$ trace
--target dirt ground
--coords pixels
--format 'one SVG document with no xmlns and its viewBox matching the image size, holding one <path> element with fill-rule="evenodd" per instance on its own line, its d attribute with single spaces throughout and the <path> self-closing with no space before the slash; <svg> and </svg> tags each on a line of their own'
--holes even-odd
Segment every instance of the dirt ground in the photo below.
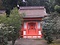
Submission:
<svg viewBox="0 0 60 45">
<path fill-rule="evenodd" d="M 15 43 L 15 45 L 48 45 L 45 40 L 39 39 L 17 39 Z M 9 45 L 11 45 L 11 42 L 9 42 Z"/>
</svg>

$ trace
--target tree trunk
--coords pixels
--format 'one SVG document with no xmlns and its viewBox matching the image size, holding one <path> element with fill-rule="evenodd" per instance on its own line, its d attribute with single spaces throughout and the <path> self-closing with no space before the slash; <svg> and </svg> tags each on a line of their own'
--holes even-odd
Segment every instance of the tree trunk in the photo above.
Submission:
<svg viewBox="0 0 60 45">
<path fill-rule="evenodd" d="M 0 45 L 3 45 L 3 43 L 0 43 Z"/>
<path fill-rule="evenodd" d="M 15 40 L 12 40 L 12 45 L 16 44 L 15 43 Z"/>
</svg>

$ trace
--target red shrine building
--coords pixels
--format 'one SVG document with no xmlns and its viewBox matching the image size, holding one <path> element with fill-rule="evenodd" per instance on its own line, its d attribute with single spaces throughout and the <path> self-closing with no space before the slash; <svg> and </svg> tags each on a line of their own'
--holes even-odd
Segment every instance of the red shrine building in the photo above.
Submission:
<svg viewBox="0 0 60 45">
<path fill-rule="evenodd" d="M 24 14 L 23 21 L 24 19 L 22 26 L 21 31 L 20 35 L 21 33 L 22 38 L 42 38 L 43 34 L 42 36 L 42 19 L 46 16 L 47 16 L 46 10 L 43 6 L 35 7 L 36 6 L 32 7 L 31 6 L 29 7 L 20 7 L 19 11 L 20 9 L 20 14 Z"/>
</svg>

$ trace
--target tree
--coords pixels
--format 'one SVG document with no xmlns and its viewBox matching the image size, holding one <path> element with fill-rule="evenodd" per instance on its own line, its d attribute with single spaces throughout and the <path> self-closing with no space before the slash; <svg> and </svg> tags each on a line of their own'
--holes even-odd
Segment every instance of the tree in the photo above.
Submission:
<svg viewBox="0 0 60 45">
<path fill-rule="evenodd" d="M 58 38 L 60 34 L 60 27 L 59 29 L 60 25 L 59 26 L 60 20 L 59 22 L 60 18 L 60 14 L 56 12 L 52 13 L 51 13 L 48 18 L 45 18 L 45 25 L 43 26 L 43 30 L 45 34 L 44 33 L 44 37 L 50 44 L 54 38 L 55 39 L 54 37 Z"/>
<path fill-rule="evenodd" d="M 47 11 L 47 13 L 50 13 L 56 11 L 54 10 L 55 4 L 56 6 L 55 0 L 49 0 L 45 2 L 45 7 Z"/>
<path fill-rule="evenodd" d="M 60 2 L 60 0 L 49 0 L 45 2 L 45 7 L 47 11 L 47 13 L 51 13 L 55 11 L 59 12 L 60 8 L 59 10 Z M 54 10 L 54 8 L 55 8 L 55 9 Z"/>
<path fill-rule="evenodd" d="M 43 26 L 43 31 L 44 39 L 47 40 L 47 43 L 52 43 L 52 28 L 51 28 L 53 24 L 53 21 L 52 23 L 50 17 L 46 17 L 44 20 L 45 22 Z"/>
<path fill-rule="evenodd" d="M 11 17 L 7 20 L 11 22 L 8 22 L 10 25 L 14 27 L 14 30 L 12 34 L 11 35 L 12 40 L 13 44 L 14 45 L 14 43 L 17 38 L 18 36 L 19 38 L 19 31 L 21 27 L 22 18 L 21 15 L 20 16 L 17 9 L 13 9 L 15 10 L 12 10 L 11 15 Z"/>
<path fill-rule="evenodd" d="M 40 0 L 39 1 L 37 0 L 27 0 L 28 4 L 28 6 L 39 6 L 40 4 Z"/>
<path fill-rule="evenodd" d="M 47 11 L 47 13 L 50 13 L 56 11 L 54 9 L 55 5 L 58 5 L 59 1 L 57 0 L 25 0 L 25 2 L 24 2 L 21 0 L 2 0 L 3 4 L 3 6 L 4 6 L 6 10 L 6 14 L 8 15 L 7 18 L 9 16 L 10 12 L 10 10 L 17 6 L 18 3 L 20 6 L 45 6 L 45 7 Z"/>
<path fill-rule="evenodd" d="M 6 39 L 7 30 L 3 29 L 5 28 L 3 23 L 0 23 L 0 44 L 3 45 L 7 45 L 7 37 Z"/>
<path fill-rule="evenodd" d="M 14 8 L 11 12 L 10 17 L 6 18 L 4 14 L 4 16 L 1 16 L 0 21 L 0 25 L 1 23 L 4 24 L 3 28 L 6 33 L 7 31 L 6 35 L 6 38 L 10 37 L 12 41 L 12 45 L 14 45 L 15 41 L 19 36 L 19 32 L 21 27 L 22 21 L 22 16 L 20 14 L 19 16 L 18 9 Z M 5 34 L 4 32 L 3 34 Z"/>
<path fill-rule="evenodd" d="M 0 10 L 4 9 L 3 4 L 2 6 L 2 1 L 0 0 Z"/>
<path fill-rule="evenodd" d="M 47 0 L 25 0 L 26 2 L 25 3 L 21 0 L 17 1 L 19 2 L 20 6 L 27 6 L 25 5 L 30 6 L 44 6 L 44 5 Z"/>
<path fill-rule="evenodd" d="M 58 5 L 57 4 L 54 8 L 56 12 L 57 11 L 59 14 L 60 12 L 60 6 Z"/>
<path fill-rule="evenodd" d="M 60 0 L 54 0 L 56 1 L 56 5 L 60 5 Z"/>
<path fill-rule="evenodd" d="M 2 0 L 2 3 L 4 4 L 2 4 L 4 7 L 6 11 L 6 15 L 8 15 L 7 18 L 10 14 L 10 12 L 15 6 L 16 8 L 18 0 Z"/>
</svg>

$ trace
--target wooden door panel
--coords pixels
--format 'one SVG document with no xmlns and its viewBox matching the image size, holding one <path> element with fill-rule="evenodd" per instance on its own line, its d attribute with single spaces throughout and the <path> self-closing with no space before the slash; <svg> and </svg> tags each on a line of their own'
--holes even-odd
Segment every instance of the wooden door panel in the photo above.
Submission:
<svg viewBox="0 0 60 45">
<path fill-rule="evenodd" d="M 36 35 L 36 23 L 28 23 L 28 35 Z"/>
</svg>

